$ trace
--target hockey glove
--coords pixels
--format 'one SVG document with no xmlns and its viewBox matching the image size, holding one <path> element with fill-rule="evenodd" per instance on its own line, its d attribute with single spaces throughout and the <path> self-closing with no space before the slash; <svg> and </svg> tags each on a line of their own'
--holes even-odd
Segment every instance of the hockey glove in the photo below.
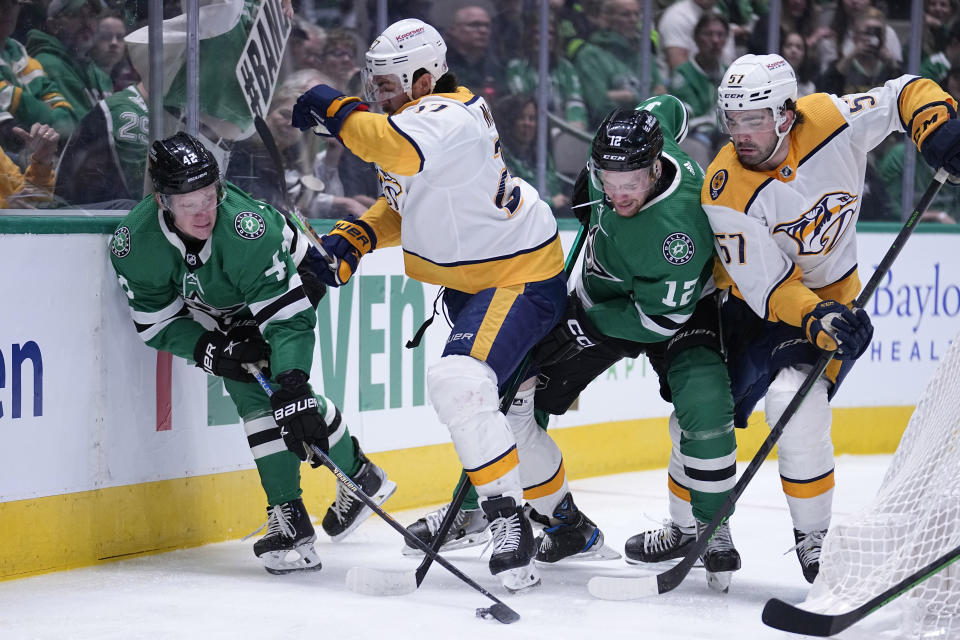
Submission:
<svg viewBox="0 0 960 640">
<path fill-rule="evenodd" d="M 253 331 L 231 331 L 228 335 L 215 331 L 209 331 L 202 334 L 195 347 L 193 357 L 196 365 L 211 375 L 243 382 L 253 382 L 254 378 L 243 368 L 243 364 L 252 363 L 262 368 L 266 366 L 263 362 L 269 362 L 270 348 L 254 325 Z"/>
<path fill-rule="evenodd" d="M 365 222 L 359 219 L 352 222 L 342 220 L 338 222 L 330 233 L 321 237 L 321 245 L 330 258 L 330 262 L 323 260 L 311 260 L 314 272 L 327 286 L 338 287 L 347 283 L 357 268 L 360 260 L 364 255 L 375 248 L 377 239 L 373 229 Z"/>
<path fill-rule="evenodd" d="M 315 86 L 299 97 L 293 108 L 291 122 L 293 126 L 303 131 L 321 124 L 330 134 L 318 134 L 330 137 L 338 137 L 346 117 L 356 109 L 367 111 L 370 107 L 357 97 L 349 96 L 326 84 L 321 84 Z"/>
<path fill-rule="evenodd" d="M 594 347 L 604 342 L 605 338 L 595 327 L 589 318 L 580 300 L 574 293 L 568 297 L 564 318 L 547 333 L 534 348 L 532 356 L 533 363 L 541 367 L 550 366 L 572 358 L 585 349 Z"/>
<path fill-rule="evenodd" d="M 588 204 L 589 200 L 589 171 L 587 167 L 584 167 L 579 174 L 574 185 L 573 196 L 571 204 L 573 213 L 584 228 L 589 229 L 592 210 L 592 205 Z"/>
<path fill-rule="evenodd" d="M 301 278 L 302 286 L 311 304 L 315 308 L 326 294 L 327 286 L 320 278 L 319 273 L 325 274 L 329 271 L 327 262 L 312 244 L 297 267 L 297 271 Z"/>
<path fill-rule="evenodd" d="M 929 133 L 923 141 L 920 150 L 927 163 L 935 170 L 945 168 L 953 177 L 960 177 L 960 120 L 950 119 Z"/>
<path fill-rule="evenodd" d="M 820 349 L 827 351 L 836 351 L 836 357 L 841 360 L 854 360 L 861 356 L 870 343 L 873 333 L 873 327 L 868 315 L 863 309 L 850 310 L 847 306 L 831 299 L 818 303 L 814 309 L 803 317 L 802 326 L 808 340 Z"/>
<path fill-rule="evenodd" d="M 317 399 L 309 383 L 307 373 L 294 369 L 278 374 L 277 381 L 282 387 L 274 392 L 270 399 L 274 412 L 274 419 L 281 429 L 281 434 L 288 449 L 305 462 L 309 457 L 309 445 L 314 444 L 326 453 L 329 449 L 329 435 L 328 426 L 319 412 Z M 312 461 L 313 467 L 320 466 L 319 461 Z"/>
</svg>

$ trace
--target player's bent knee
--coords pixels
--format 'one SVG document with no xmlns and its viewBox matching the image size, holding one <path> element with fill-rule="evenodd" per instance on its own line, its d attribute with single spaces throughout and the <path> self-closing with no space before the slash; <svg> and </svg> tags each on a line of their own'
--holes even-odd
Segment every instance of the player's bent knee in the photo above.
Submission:
<svg viewBox="0 0 960 640">
<path fill-rule="evenodd" d="M 443 357 L 436 363 L 430 366 L 427 373 L 427 384 L 430 400 L 441 422 L 451 428 L 479 414 L 499 411 L 499 400 L 496 375 L 490 366 L 470 356 L 452 355 Z"/>
<path fill-rule="evenodd" d="M 678 422 L 684 432 L 689 434 L 721 431 L 725 433 L 728 429 L 732 429 L 733 413 L 733 401 L 730 389 L 730 384 L 723 361 L 716 352 L 705 347 L 696 347 L 679 354 L 671 367 L 670 384 Z"/>
</svg>

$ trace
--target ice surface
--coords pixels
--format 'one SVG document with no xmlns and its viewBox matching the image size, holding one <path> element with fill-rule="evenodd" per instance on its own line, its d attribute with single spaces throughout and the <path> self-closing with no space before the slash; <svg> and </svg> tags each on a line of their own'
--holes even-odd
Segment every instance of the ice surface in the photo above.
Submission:
<svg viewBox="0 0 960 640">
<path fill-rule="evenodd" d="M 542 587 L 528 594 L 508 595 L 488 572 L 480 547 L 452 552 L 447 558 L 518 612 L 522 620 L 509 626 L 474 617 L 474 610 L 492 603 L 435 563 L 418 592 L 396 598 L 357 595 L 344 587 L 345 572 L 353 565 L 412 571 L 418 562 L 401 556 L 401 537 L 374 516 L 345 541 L 335 544 L 322 537 L 316 546 L 324 567 L 320 572 L 281 576 L 268 575 L 252 553 L 251 542 L 234 541 L 0 583 L 0 639 L 138 639 L 341 638 L 348 640 L 371 638 L 538 638 L 624 638 L 737 640 L 798 637 L 768 628 L 759 619 L 764 602 L 774 596 L 793 603 L 802 601 L 808 591 L 794 552 L 783 554 L 793 543 L 791 525 L 775 463 L 767 462 L 744 494 L 732 522 L 732 536 L 743 558 L 743 569 L 735 574 L 729 595 L 708 591 L 702 569 L 695 568 L 681 586 L 671 593 L 630 602 L 608 602 L 592 599 L 585 586 L 592 575 L 638 575 L 640 570 L 619 561 L 542 566 Z M 578 504 L 604 531 L 608 544 L 621 551 L 628 536 L 657 525 L 667 514 L 665 469 L 578 480 L 571 484 Z M 835 519 L 865 504 L 874 495 L 890 456 L 842 457 L 836 463 Z M 839 636 L 850 640 L 895 637 L 882 626 L 892 616 L 881 611 Z M 407 525 L 430 508 L 392 514 Z M 306 502 L 315 518 L 323 515 L 323 507 Z"/>
</svg>

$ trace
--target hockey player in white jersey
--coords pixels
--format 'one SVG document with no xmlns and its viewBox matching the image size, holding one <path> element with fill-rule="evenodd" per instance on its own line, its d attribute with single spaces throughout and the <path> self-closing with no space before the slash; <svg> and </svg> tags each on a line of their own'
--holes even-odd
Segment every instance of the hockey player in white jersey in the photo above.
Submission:
<svg viewBox="0 0 960 640">
<path fill-rule="evenodd" d="M 829 401 L 848 368 L 868 348 L 873 329 L 866 311 L 849 307 L 860 290 L 855 229 L 863 197 L 867 153 L 892 133 L 906 131 L 934 169 L 944 165 L 953 174 L 960 168 L 960 123 L 956 119 L 956 102 L 931 80 L 905 75 L 864 93 L 841 96 L 816 93 L 797 100 L 797 81 L 793 70 L 783 57 L 772 55 L 745 55 L 730 65 L 719 88 L 719 119 L 731 139 L 707 169 L 701 199 L 714 233 L 718 255 L 717 285 L 731 289 L 723 314 L 728 340 L 731 381 L 736 401 L 735 423 L 742 428 L 758 399 L 765 396 L 766 421 L 774 426 L 823 349 L 838 354 L 784 430 L 778 443 L 780 476 L 793 521 L 796 550 L 805 578 L 812 583 L 819 570 L 819 553 L 831 516 L 834 483 Z"/>
<path fill-rule="evenodd" d="M 431 403 L 448 429 L 464 469 L 480 496 L 480 506 L 490 522 L 494 547 L 489 568 L 511 591 L 528 588 L 540 582 L 533 563 L 535 548 L 531 526 L 522 509 L 525 497 L 539 513 L 552 513 L 569 491 L 559 450 L 546 433 L 527 420 L 510 420 L 499 412 L 499 392 L 526 354 L 562 317 L 566 302 L 566 286 L 557 224 L 549 208 L 531 185 L 510 175 L 503 162 L 497 130 L 486 102 L 457 84 L 445 61 L 446 46 L 436 29 L 420 20 L 404 19 L 388 27 L 367 50 L 364 75 L 367 103 L 320 84 L 301 96 L 293 111 L 292 125 L 337 137 L 360 158 L 377 163 L 383 196 L 357 221 L 341 220 L 321 242 L 332 263 L 318 275 L 332 287 L 347 283 L 362 256 L 378 247 L 402 246 L 406 273 L 413 278 L 446 287 L 443 300 L 453 326 L 439 362 L 429 368 L 427 380 Z M 386 114 L 369 111 L 370 104 L 378 104 Z"/>
</svg>

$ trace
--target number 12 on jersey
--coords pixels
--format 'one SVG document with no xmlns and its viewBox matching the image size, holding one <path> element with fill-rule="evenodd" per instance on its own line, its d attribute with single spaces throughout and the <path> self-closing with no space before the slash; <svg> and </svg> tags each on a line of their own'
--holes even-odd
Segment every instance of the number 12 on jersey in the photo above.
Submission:
<svg viewBox="0 0 960 640">
<path fill-rule="evenodd" d="M 689 303 L 697 283 L 698 279 L 682 282 L 682 288 L 678 287 L 678 281 L 669 280 L 665 282 L 668 288 L 667 295 L 660 301 L 670 307 L 686 306 Z M 679 302 L 676 299 L 679 290 L 680 296 Z"/>
</svg>

